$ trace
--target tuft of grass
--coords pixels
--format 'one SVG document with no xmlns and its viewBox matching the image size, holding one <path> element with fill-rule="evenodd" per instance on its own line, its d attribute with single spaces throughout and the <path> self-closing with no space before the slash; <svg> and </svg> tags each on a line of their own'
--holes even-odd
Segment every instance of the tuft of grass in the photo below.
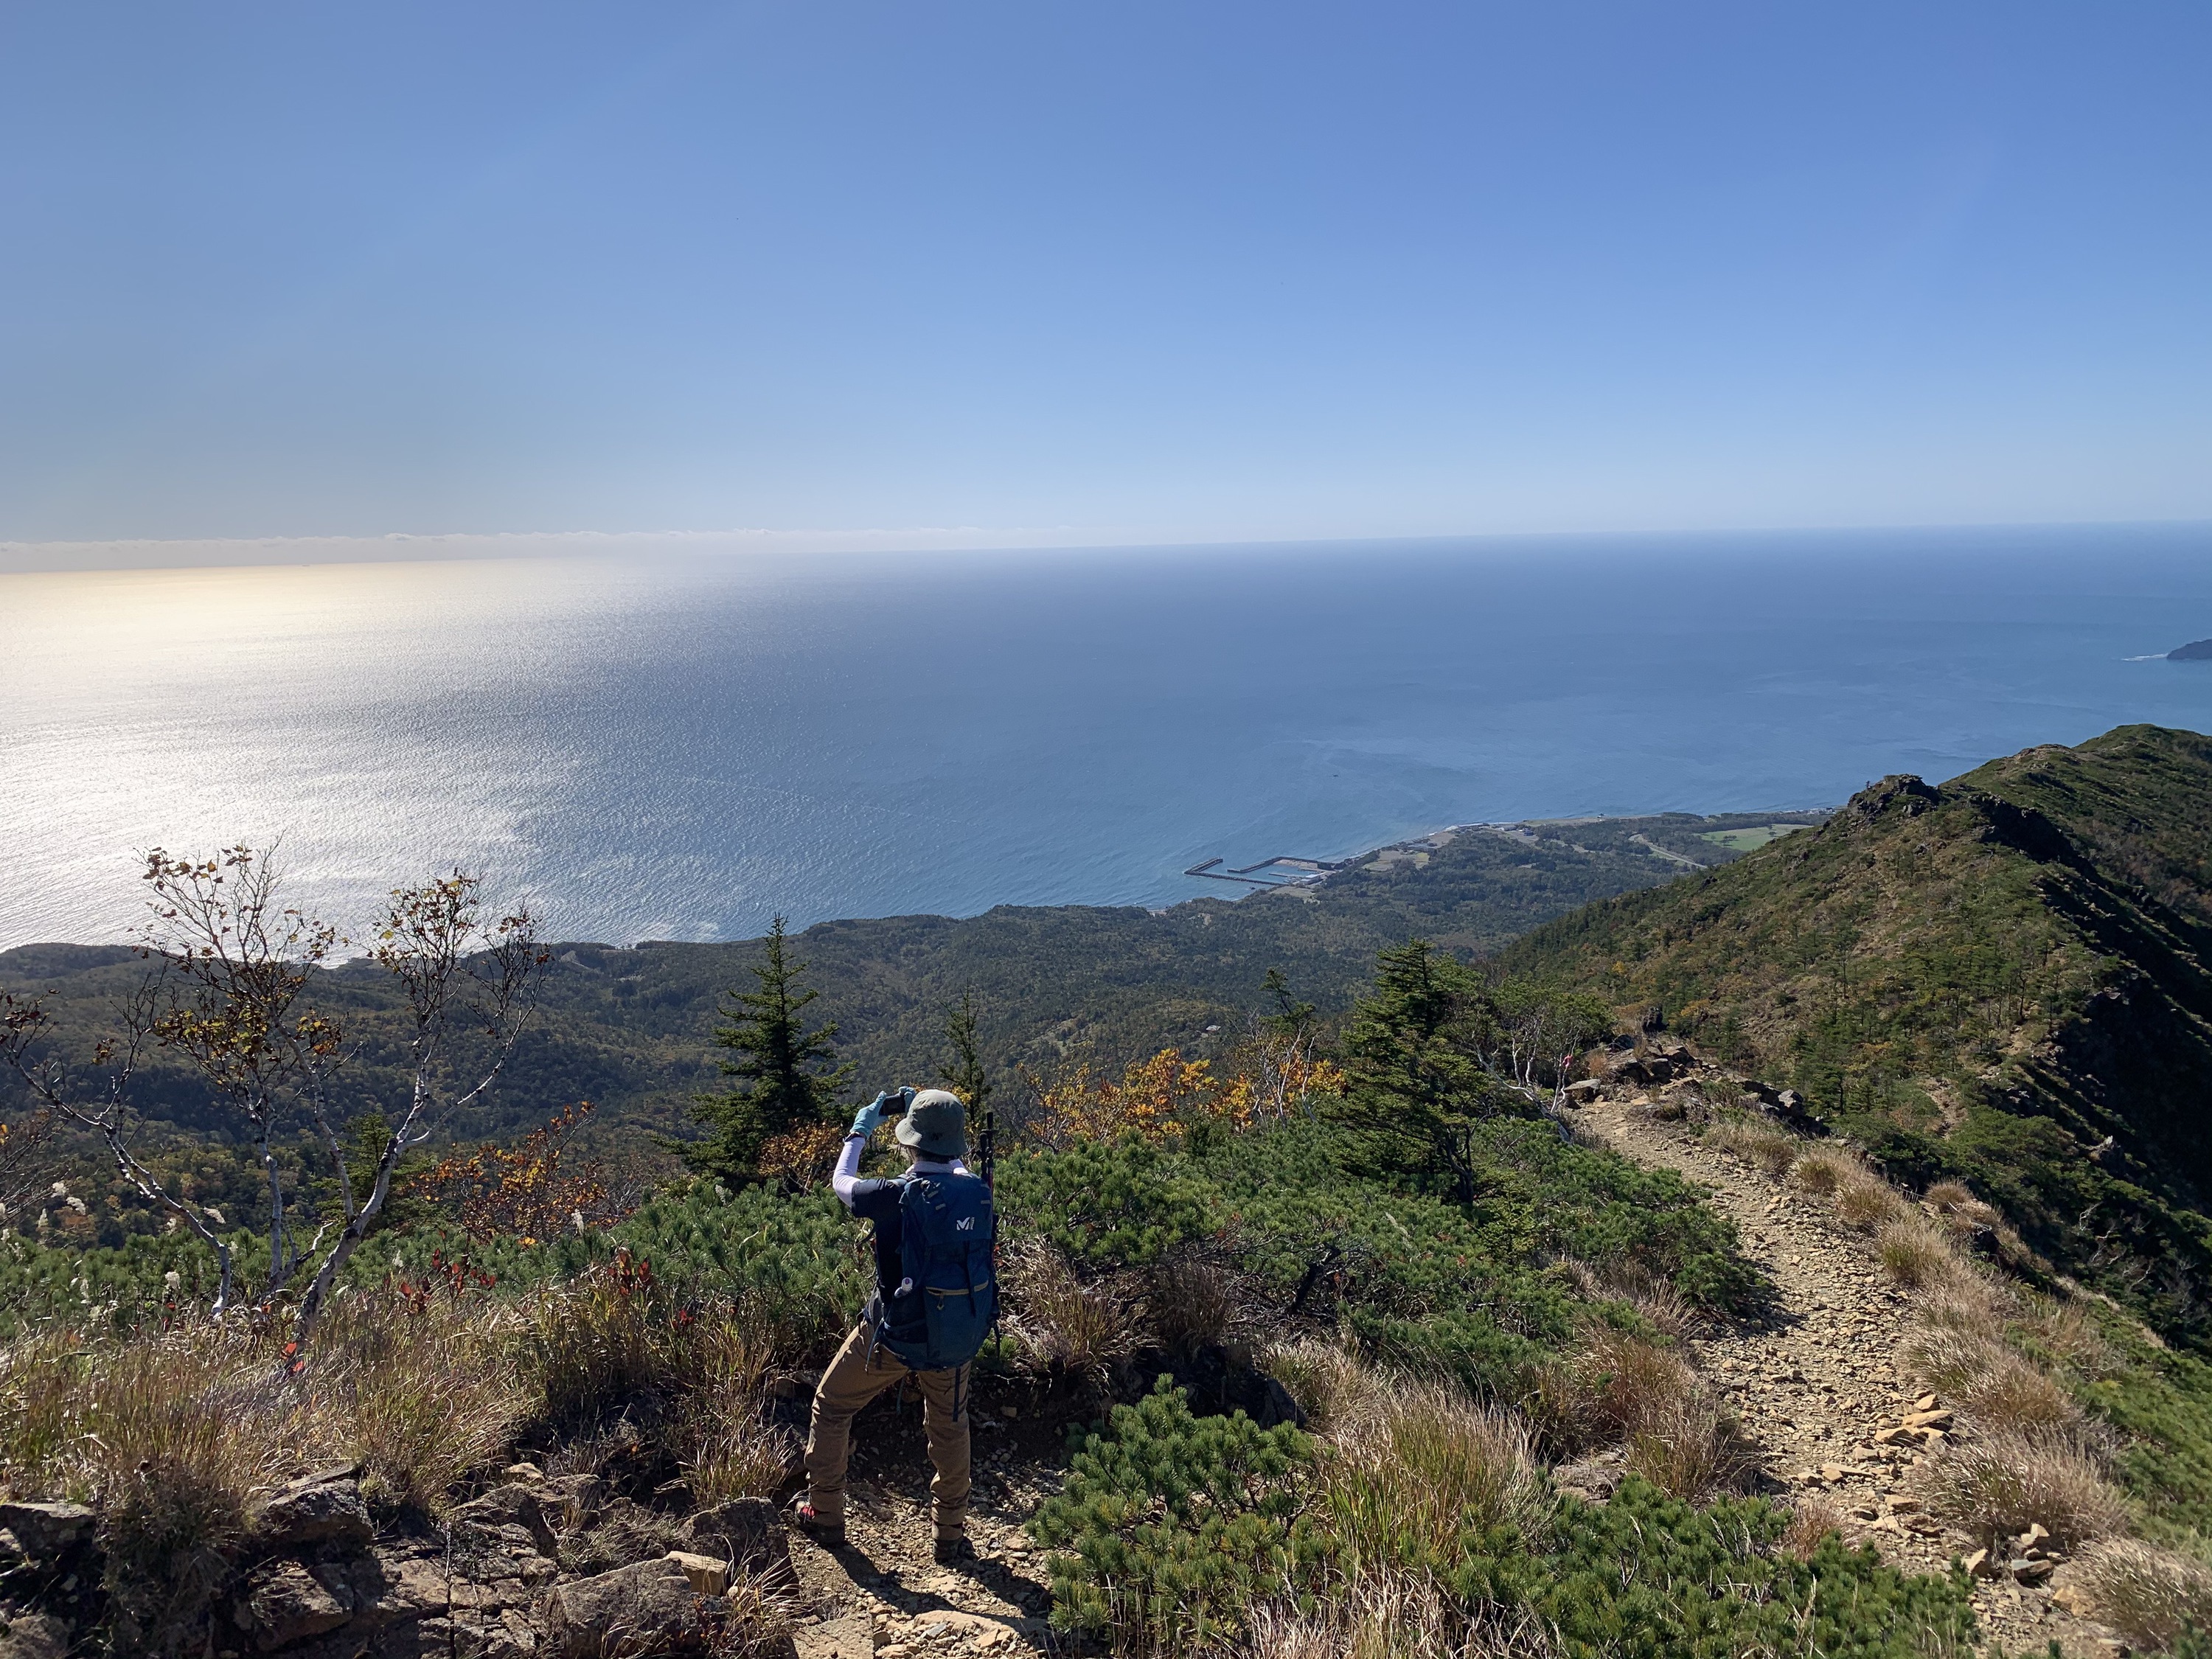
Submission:
<svg viewBox="0 0 2212 1659">
<path fill-rule="evenodd" d="M 2087 1377 L 2100 1378 L 2112 1375 L 2118 1366 L 2118 1357 L 2086 1308 L 2077 1302 L 2056 1302 L 2035 1297 L 2030 1302 L 2022 1322 L 2023 1345 Z"/>
<path fill-rule="evenodd" d="M 1060 1249 L 1045 1238 L 1032 1238 L 1006 1252 L 1000 1264 L 1000 1280 L 1006 1292 L 1010 1324 L 1035 1364 L 1061 1376 L 1101 1384 L 1117 1363 L 1133 1355 L 1141 1342 L 1146 1309 L 1142 1300 L 1117 1293 L 1112 1284 L 1085 1279 Z"/>
<path fill-rule="evenodd" d="M 1933 1287 L 1917 1304 L 1915 1311 L 1921 1323 L 1996 1340 L 2002 1336 L 2005 1290 L 1977 1275 L 1966 1275 Z"/>
<path fill-rule="evenodd" d="M 528 1401 L 505 1357 L 512 1330 L 495 1310 L 439 1297 L 421 1304 L 356 1291 L 335 1301 L 304 1366 L 284 1350 L 280 1338 L 238 1319 L 99 1339 L 40 1334 L 13 1345 L 0 1361 L 0 1474 L 18 1496 L 75 1498 L 99 1508 L 117 1643 L 123 1650 L 165 1653 L 189 1638 L 229 1570 L 225 1556 L 246 1540 L 249 1502 L 257 1492 L 318 1462 L 361 1461 L 366 1492 L 387 1506 L 435 1510 L 457 1480 L 501 1452 Z"/>
<path fill-rule="evenodd" d="M 1930 1289 L 1969 1276 L 1969 1269 L 1956 1256 L 1948 1238 L 1924 1221 L 1915 1218 L 1900 1218 L 1884 1226 L 1878 1236 L 1877 1255 L 1884 1270 L 1895 1282 L 1911 1289 Z"/>
<path fill-rule="evenodd" d="M 2061 1547 L 2071 1547 L 2116 1533 L 2124 1528 L 2128 1513 L 2123 1495 L 2106 1480 L 2095 1451 L 2080 1436 L 2061 1432 L 1996 1430 L 1947 1446 L 1923 1472 L 1928 1498 L 1936 1515 L 1990 1544 L 2040 1522 Z"/>
<path fill-rule="evenodd" d="M 1561 1649 L 1552 1627 L 1528 1613 L 1491 1610 L 1472 1620 L 1449 1605 L 1433 1580 L 1425 1574 L 1370 1573 L 1340 1585 L 1303 1607 L 1294 1603 L 1268 1602 L 1250 1609 L 1245 1640 L 1237 1650 L 1247 1659 L 1555 1659 Z"/>
<path fill-rule="evenodd" d="M 1376 1409 L 1346 1425 L 1316 1467 L 1320 1500 L 1339 1547 L 1339 1565 L 1355 1578 L 1379 1571 L 1435 1571 L 1458 1562 L 1469 1540 L 1505 1528 L 1530 1547 L 1541 1547 L 1555 1502 L 1551 1486 L 1537 1462 L 1528 1425 L 1518 1415 L 1479 1405 L 1448 1383 L 1419 1380 L 1383 1391 Z"/>
<path fill-rule="evenodd" d="M 1599 1267 L 1572 1257 L 1561 1257 L 1555 1265 L 1584 1299 L 1595 1302 L 1613 1301 L 1627 1304 L 1648 1326 L 1669 1340 L 1680 1341 L 1692 1334 L 1704 1322 L 1700 1310 L 1672 1284 L 1635 1260 L 1617 1260 Z"/>
<path fill-rule="evenodd" d="M 1844 1182 L 1874 1179 L 1871 1172 L 1859 1158 L 1844 1148 L 1832 1146 L 1815 1146 L 1800 1153 L 1789 1171 L 1790 1180 L 1807 1191 L 1821 1195 L 1833 1194 Z"/>
<path fill-rule="evenodd" d="M 2132 1642 L 2155 1652 L 2177 1647 L 2185 1631 L 2212 1632 L 2212 1565 L 2200 1559 L 2134 1540 L 2111 1540 L 2094 1546 L 2083 1561 L 2083 1579 L 2093 1600 L 2094 1615 Z"/>
<path fill-rule="evenodd" d="M 1680 1413 L 1695 1393 L 1697 1385 L 1688 1367 L 1677 1354 L 1640 1339 L 1607 1328 L 1592 1332 L 1571 1363 L 1570 1376 L 1574 1396 L 1570 1410 L 1572 1425 L 1586 1440 L 1608 1443 L 1624 1441 L 1678 1422 Z"/>
<path fill-rule="evenodd" d="M 386 1507 L 424 1514 L 441 1510 L 455 1486 L 502 1452 L 533 1404 L 514 1358 L 517 1319 L 499 1304 L 463 1306 L 435 1300 L 417 1311 L 379 1294 L 342 1297 L 320 1328 L 306 1379 L 336 1417 L 337 1454 L 363 1464 L 363 1494 Z"/>
<path fill-rule="evenodd" d="M 1977 1208 L 1986 1209 L 1964 1183 L 1953 1180 L 1944 1180 L 1930 1185 L 1923 1194 L 1923 1200 L 1930 1208 L 1939 1213 L 1958 1212 Z"/>
<path fill-rule="evenodd" d="M 1906 1216 L 1909 1208 L 1900 1195 L 1886 1183 L 1870 1176 L 1845 1180 L 1838 1183 L 1836 1194 L 1837 1217 L 1845 1224 L 1875 1232 Z"/>
<path fill-rule="evenodd" d="M 796 1439 L 789 1430 L 773 1421 L 757 1403 L 718 1402 L 719 1410 L 700 1412 L 688 1419 L 679 1456 L 690 1489 L 699 1504 L 708 1507 L 736 1498 L 773 1498 L 792 1470 L 799 1452 Z"/>
<path fill-rule="evenodd" d="M 1792 1510 L 1779 1542 L 1782 1549 L 1796 1560 L 1809 1562 L 1825 1538 L 1839 1534 L 1844 1521 L 1841 1510 L 1823 1495 L 1810 1493 L 1800 1497 Z"/>
<path fill-rule="evenodd" d="M 1924 1386 L 1948 1398 L 1962 1398 L 2013 1357 L 1993 1336 L 1948 1325 L 1923 1324 L 1908 1335 L 1903 1346 L 1903 1358 L 1909 1371 Z"/>
<path fill-rule="evenodd" d="M 1702 1135 L 1705 1143 L 1740 1158 L 1777 1180 L 1789 1173 L 1804 1146 L 1802 1139 L 1783 1132 L 1741 1120 L 1723 1120 L 1708 1126 Z"/>
<path fill-rule="evenodd" d="M 2043 1431 L 2070 1429 L 2082 1422 L 2081 1410 L 2066 1389 L 2047 1375 L 2019 1356 L 2006 1352 L 1996 1363 L 1966 1384 L 1958 1395 L 1979 1427 L 1996 1429 Z"/>
<path fill-rule="evenodd" d="M 1237 1277 L 1224 1266 L 1192 1256 L 1176 1255 L 1152 1266 L 1145 1274 L 1146 1303 L 1153 1332 L 1162 1343 L 1170 1347 L 1223 1341 L 1243 1319 L 1245 1304 Z"/>
<path fill-rule="evenodd" d="M 1385 1386 L 1353 1352 L 1335 1343 L 1306 1336 L 1268 1348 L 1260 1358 L 1260 1369 L 1282 1383 L 1306 1417 L 1309 1431 L 1328 1436 L 1376 1412 Z"/>
<path fill-rule="evenodd" d="M 781 1659 L 793 1651 L 793 1629 L 798 1608 L 787 1585 L 757 1573 L 743 1573 L 734 1579 L 721 1601 L 706 1641 L 707 1659 Z"/>
<path fill-rule="evenodd" d="M 1698 1395 L 1676 1401 L 1656 1413 L 1629 1438 L 1625 1462 L 1629 1473 L 1640 1475 L 1669 1497 L 1692 1503 L 1721 1491 L 1740 1489 L 1759 1468 L 1756 1452 L 1745 1440 L 1735 1419 L 1710 1399 Z"/>
</svg>

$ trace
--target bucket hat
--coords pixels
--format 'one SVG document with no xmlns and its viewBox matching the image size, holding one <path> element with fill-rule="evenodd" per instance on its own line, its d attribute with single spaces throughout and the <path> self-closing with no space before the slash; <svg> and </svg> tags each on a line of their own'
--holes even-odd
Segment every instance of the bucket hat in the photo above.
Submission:
<svg viewBox="0 0 2212 1659">
<path fill-rule="evenodd" d="M 949 1159 L 963 1157 L 968 1148 L 964 1131 L 964 1110 L 957 1096 L 943 1089 L 921 1091 L 893 1127 L 897 1142 L 933 1158 Z"/>
</svg>

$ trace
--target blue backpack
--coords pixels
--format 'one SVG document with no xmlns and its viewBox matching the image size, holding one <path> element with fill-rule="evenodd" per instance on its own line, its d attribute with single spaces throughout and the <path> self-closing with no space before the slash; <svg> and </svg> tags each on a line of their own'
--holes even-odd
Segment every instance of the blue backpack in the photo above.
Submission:
<svg viewBox="0 0 2212 1659">
<path fill-rule="evenodd" d="M 877 1342 L 914 1370 L 942 1370 L 965 1365 L 980 1352 L 999 1314 L 994 1271 L 995 1214 L 991 1188 L 975 1175 L 949 1173 L 904 1176 L 900 1209 L 902 1282 L 888 1300 L 876 1333 Z"/>
</svg>

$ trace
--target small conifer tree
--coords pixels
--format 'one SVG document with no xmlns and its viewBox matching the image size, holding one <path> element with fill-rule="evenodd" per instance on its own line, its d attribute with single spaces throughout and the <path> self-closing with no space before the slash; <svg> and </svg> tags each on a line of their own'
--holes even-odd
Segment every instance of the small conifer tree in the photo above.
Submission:
<svg viewBox="0 0 2212 1659">
<path fill-rule="evenodd" d="M 694 1115 L 710 1129 L 707 1139 L 682 1149 L 686 1161 L 695 1170 L 732 1182 L 757 1180 L 760 1150 L 769 1138 L 837 1115 L 836 1097 L 854 1068 L 836 1064 L 835 1022 L 808 1030 L 803 1012 L 820 994 L 799 983 L 806 966 L 787 951 L 786 918 L 778 915 L 766 939 L 764 958 L 751 968 L 759 985 L 753 990 L 732 990 L 718 1011 L 727 1022 L 714 1032 L 715 1044 L 731 1052 L 720 1068 L 736 1081 L 727 1091 L 697 1097 Z"/>
<path fill-rule="evenodd" d="M 979 1122 L 994 1088 L 982 1058 L 972 992 L 963 992 L 958 1003 L 949 1011 L 945 1024 L 949 1052 L 938 1074 L 941 1083 L 961 1098 L 971 1125 Z"/>
<path fill-rule="evenodd" d="M 1378 1169 L 1408 1161 L 1448 1176 L 1462 1202 L 1474 1199 L 1470 1133 L 1474 1122 L 1500 1110 L 1498 1084 L 1484 1069 L 1470 1026 L 1481 1024 L 1488 1012 L 1480 976 L 1423 939 L 1382 951 L 1373 990 L 1357 1002 L 1344 1039 L 1347 1087 L 1337 1115 L 1358 1130 L 1367 1160 Z"/>
</svg>

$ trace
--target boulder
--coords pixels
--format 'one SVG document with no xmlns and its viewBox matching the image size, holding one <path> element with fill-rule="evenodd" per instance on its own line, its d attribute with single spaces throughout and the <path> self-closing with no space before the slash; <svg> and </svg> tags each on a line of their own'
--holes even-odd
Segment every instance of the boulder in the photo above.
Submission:
<svg viewBox="0 0 2212 1659">
<path fill-rule="evenodd" d="M 725 1558 L 678 1550 L 670 1552 L 665 1559 L 682 1570 L 696 1594 L 716 1598 L 724 1595 L 730 1588 L 730 1562 Z"/>
<path fill-rule="evenodd" d="M 1569 1085 L 1565 1093 L 1570 1105 L 1586 1106 L 1602 1096 L 1604 1085 L 1595 1079 L 1585 1079 Z"/>
<path fill-rule="evenodd" d="M 617 1649 L 642 1653 L 702 1643 L 708 1632 L 705 1605 L 680 1565 L 665 1559 L 620 1568 L 594 1577 L 558 1584 L 547 1599 L 546 1622 L 551 1659 L 599 1659 Z"/>
<path fill-rule="evenodd" d="M 38 1613 L 12 1613 L 0 1621 L 0 1659 L 64 1659 L 69 1651 L 71 1626 L 65 1621 L 51 1614 Z"/>
<path fill-rule="evenodd" d="M 256 1505 L 251 1516 L 253 1531 L 264 1544 L 279 1550 L 325 1543 L 364 1548 L 374 1540 L 375 1528 L 351 1470 L 338 1474 L 313 1476 L 291 1484 Z"/>
<path fill-rule="evenodd" d="M 330 1632 L 348 1622 L 354 1613 L 350 1595 L 343 1601 L 298 1561 L 285 1559 L 270 1563 L 255 1571 L 234 1610 L 235 1623 L 262 1651 L 275 1650 Z"/>
<path fill-rule="evenodd" d="M 99 1518 L 94 1510 L 70 1502 L 0 1502 L 0 1526 L 13 1534 L 27 1558 L 38 1563 L 53 1560 L 71 1547 L 92 1540 Z"/>
<path fill-rule="evenodd" d="M 684 1527 L 687 1549 L 731 1564 L 738 1571 L 788 1577 L 791 1571 L 788 1534 L 774 1504 L 764 1498 L 738 1498 L 694 1515 Z"/>
<path fill-rule="evenodd" d="M 466 1528 L 489 1534 L 510 1545 L 534 1549 L 548 1557 L 556 1553 L 558 1532 L 569 1506 L 566 1492 L 544 1485 L 511 1483 L 499 1486 L 453 1510 L 452 1520 L 457 1528 Z"/>
</svg>

